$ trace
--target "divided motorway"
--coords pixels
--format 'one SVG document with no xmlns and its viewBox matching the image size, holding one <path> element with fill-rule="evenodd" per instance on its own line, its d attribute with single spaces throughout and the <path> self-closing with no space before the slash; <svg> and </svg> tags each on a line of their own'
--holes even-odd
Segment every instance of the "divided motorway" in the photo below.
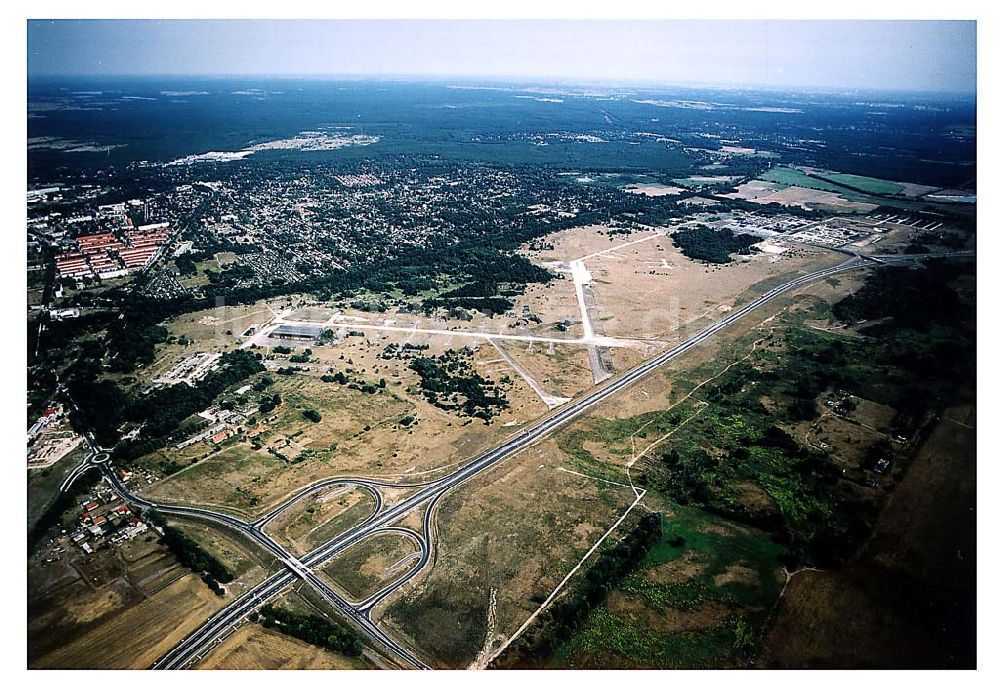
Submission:
<svg viewBox="0 0 1000 690">
<path fill-rule="evenodd" d="M 198 508 L 158 504 L 131 494 L 106 462 L 99 464 L 109 480 L 129 501 L 162 512 L 204 519 L 243 533 L 260 544 L 282 561 L 286 569 L 270 576 L 218 612 L 153 665 L 154 669 L 175 669 L 187 667 L 233 631 L 248 614 L 275 597 L 298 578 L 302 579 L 370 639 L 372 643 L 402 664 L 414 668 L 428 668 L 412 651 L 393 640 L 369 618 L 372 608 L 420 572 L 430 560 L 433 548 L 431 523 L 434 506 L 447 492 L 546 436 L 666 363 L 681 355 L 782 294 L 831 275 L 885 262 L 889 257 L 870 258 L 858 255 L 832 267 L 802 275 L 770 290 L 674 347 L 625 372 L 602 387 L 575 401 L 475 458 L 456 471 L 436 481 L 411 486 L 417 490 L 410 496 L 391 506 L 383 505 L 378 489 L 386 483 L 354 478 L 332 478 L 308 487 L 252 524 L 227 515 Z M 423 534 L 411 533 L 421 550 L 418 562 L 403 576 L 363 602 L 353 603 L 346 600 L 315 574 L 314 570 L 342 551 L 381 531 L 399 531 L 391 526 L 405 515 L 424 505 Z M 300 559 L 296 559 L 263 531 L 265 525 L 306 495 L 337 483 L 355 485 L 373 492 L 376 499 L 376 510 L 367 520 L 343 533 Z M 889 261 L 918 261 L 928 256 L 914 255 L 905 258 L 894 255 Z"/>
</svg>

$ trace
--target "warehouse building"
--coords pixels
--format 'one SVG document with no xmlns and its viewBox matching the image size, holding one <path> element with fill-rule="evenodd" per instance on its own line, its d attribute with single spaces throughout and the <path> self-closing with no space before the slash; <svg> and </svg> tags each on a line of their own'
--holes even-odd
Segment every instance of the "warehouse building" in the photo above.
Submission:
<svg viewBox="0 0 1000 690">
<path fill-rule="evenodd" d="M 317 339 L 324 332 L 324 326 L 320 324 L 281 324 L 271 332 L 270 337 L 282 339 L 311 340 Z"/>
</svg>

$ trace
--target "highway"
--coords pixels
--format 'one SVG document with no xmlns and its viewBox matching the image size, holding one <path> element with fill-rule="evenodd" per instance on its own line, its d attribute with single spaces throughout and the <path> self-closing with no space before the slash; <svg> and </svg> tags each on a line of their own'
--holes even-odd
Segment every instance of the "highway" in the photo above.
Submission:
<svg viewBox="0 0 1000 690">
<path fill-rule="evenodd" d="M 116 490 L 134 504 L 166 513 L 203 519 L 240 532 L 263 546 L 285 564 L 285 569 L 270 576 L 218 612 L 154 664 L 155 669 L 186 668 L 232 631 L 247 615 L 278 594 L 298 578 L 303 580 L 382 649 L 404 664 L 414 668 L 428 668 L 412 652 L 393 640 L 371 621 L 370 614 L 374 607 L 417 575 L 431 560 L 433 552 L 433 515 L 436 504 L 449 491 L 545 437 L 655 370 L 698 345 L 786 292 L 835 274 L 887 262 L 917 261 L 929 257 L 925 255 L 894 255 L 874 258 L 854 256 L 837 265 L 797 277 L 762 294 L 670 349 L 636 366 L 579 399 L 570 403 L 477 457 L 450 474 L 431 482 L 407 485 L 417 491 L 392 505 L 385 505 L 378 488 L 401 485 L 358 478 L 330 478 L 307 487 L 251 523 L 221 513 L 193 507 L 164 505 L 135 496 L 125 487 L 107 462 L 97 463 Z M 264 527 L 280 514 L 308 495 L 335 485 L 353 485 L 372 492 L 377 508 L 367 519 L 297 560 L 265 533 Z M 421 550 L 418 562 L 403 575 L 363 601 L 352 604 L 313 572 L 331 558 L 375 534 L 386 531 L 404 533 L 415 541 Z M 392 525 L 422 505 L 424 509 L 422 534 Z"/>
</svg>

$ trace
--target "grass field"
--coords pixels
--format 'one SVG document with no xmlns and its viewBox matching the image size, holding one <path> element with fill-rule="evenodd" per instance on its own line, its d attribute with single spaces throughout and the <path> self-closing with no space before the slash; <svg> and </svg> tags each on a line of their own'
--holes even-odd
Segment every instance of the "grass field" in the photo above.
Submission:
<svg viewBox="0 0 1000 690">
<path fill-rule="evenodd" d="M 864 176 L 841 173 L 823 173 L 822 177 L 832 180 L 836 183 L 846 185 L 869 193 L 883 195 L 898 195 L 904 193 L 904 187 L 898 183 Z"/>
<path fill-rule="evenodd" d="M 697 510 L 669 504 L 664 507 L 664 535 L 640 565 L 624 582 L 608 594 L 605 604 L 594 610 L 574 635 L 560 646 L 545 665 L 549 668 L 720 668 L 742 665 L 752 652 L 755 640 L 780 589 L 778 557 L 783 550 L 766 535 Z"/>
<path fill-rule="evenodd" d="M 266 395 L 280 394 L 282 402 L 273 412 L 255 416 L 254 424 L 262 422 L 267 429 L 252 442 L 239 437 L 217 449 L 204 441 L 177 452 L 168 448 L 141 458 L 137 463 L 160 473 L 163 463 L 177 463 L 185 468 L 141 491 L 159 499 L 216 507 L 246 517 L 257 514 L 310 482 L 337 476 L 362 476 L 401 481 L 424 479 L 449 469 L 511 433 L 503 424 L 522 424 L 547 410 L 536 394 L 517 376 L 490 345 L 479 347 L 471 358 L 476 371 L 496 381 L 507 375 L 511 380 L 508 396 L 512 405 L 488 426 L 440 409 L 428 403 L 417 388 L 418 378 L 404 359 L 385 359 L 380 356 L 388 344 L 404 338 L 374 338 L 350 337 L 334 346 L 314 349 L 312 370 L 288 376 L 270 373 L 275 383 L 267 388 Z M 343 372 L 352 379 L 376 384 L 383 378 L 386 386 L 365 392 L 319 378 L 328 371 Z M 320 422 L 309 421 L 303 413 L 309 409 L 321 413 Z M 407 417 L 413 419 L 408 426 L 401 423 Z"/>
<path fill-rule="evenodd" d="M 27 470 L 27 518 L 29 531 L 34 526 L 46 510 L 53 502 L 58 494 L 62 481 L 90 454 L 84 445 L 82 445 L 69 453 L 63 458 L 47 468 Z"/>
<path fill-rule="evenodd" d="M 303 555 L 349 528 L 360 523 L 373 513 L 375 504 L 371 494 L 364 490 L 347 487 L 335 487 L 303 500 L 281 515 L 268 525 L 267 532 L 298 555 Z"/>
<path fill-rule="evenodd" d="M 838 194 L 849 201 L 894 207 L 909 210 L 917 210 L 921 208 L 921 204 L 901 198 L 897 199 L 888 199 L 881 197 L 873 197 L 855 190 L 860 189 L 872 194 L 887 195 L 904 195 L 906 188 L 903 184 L 869 177 L 829 172 L 816 173 L 826 179 L 820 179 L 794 168 L 776 167 L 761 175 L 760 179 L 785 185 L 830 192 Z M 847 189 L 836 182 L 841 182 L 855 189 Z"/>
<path fill-rule="evenodd" d="M 281 567 L 272 555 L 256 544 L 232 531 L 209 526 L 197 520 L 167 517 L 169 524 L 180 529 L 206 551 L 217 559 L 231 572 L 236 576 L 237 582 L 226 587 L 237 593 L 251 583 L 264 579 L 268 571 Z"/>
<path fill-rule="evenodd" d="M 408 572 L 416 563 L 415 555 L 419 553 L 413 539 L 399 533 L 386 533 L 373 536 L 350 548 L 326 564 L 322 569 L 325 574 L 344 589 L 354 600 L 361 600 Z"/>
<path fill-rule="evenodd" d="M 836 184 L 817 179 L 797 169 L 785 167 L 775 167 L 760 175 L 760 179 L 784 185 L 802 187 L 843 194 L 846 198 L 850 191 Z"/>
<path fill-rule="evenodd" d="M 559 470 L 567 460 L 551 442 L 542 442 L 469 483 L 443 499 L 437 519 L 438 531 L 436 564 L 429 574 L 404 588 L 400 596 L 376 614 L 418 648 L 436 667 L 461 668 L 469 666 L 482 650 L 506 638 L 524 622 L 565 575 L 635 498 L 631 489 L 604 483 Z"/>
<path fill-rule="evenodd" d="M 651 232 L 637 232 L 625 237 L 611 235 L 600 225 L 554 233 L 547 238 L 552 247 L 530 253 L 537 262 L 568 261 L 589 256 L 584 262 L 593 279 L 592 287 L 600 316 L 599 326 L 605 335 L 627 338 L 648 338 L 671 343 L 693 334 L 697 329 L 717 320 L 742 299 L 757 293 L 756 286 L 765 280 L 805 272 L 837 263 L 842 259 L 831 251 L 803 245 L 792 245 L 793 249 L 777 258 L 761 254 L 730 264 L 707 267 L 684 256 L 667 236 L 657 236 Z M 532 310 L 546 309 L 550 320 L 568 319 L 579 323 L 580 315 L 571 280 L 563 280 L 545 286 L 527 302 Z M 561 313 L 551 313 L 558 303 Z"/>
</svg>

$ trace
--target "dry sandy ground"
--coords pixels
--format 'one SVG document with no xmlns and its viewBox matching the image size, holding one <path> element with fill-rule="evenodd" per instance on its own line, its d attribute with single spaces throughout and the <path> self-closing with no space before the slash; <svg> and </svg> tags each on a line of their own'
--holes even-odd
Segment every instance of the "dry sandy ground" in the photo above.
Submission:
<svg viewBox="0 0 1000 690">
<path fill-rule="evenodd" d="M 255 624 L 246 624 L 209 653 L 203 660 L 193 666 L 194 669 L 230 670 L 318 670 L 367 669 L 372 667 L 368 660 L 343 655 L 328 651 Z"/>
<path fill-rule="evenodd" d="M 536 261 L 567 261 L 590 255 L 584 262 L 593 277 L 593 287 L 600 315 L 600 327 L 606 335 L 639 339 L 678 340 L 724 315 L 742 298 L 760 292 L 758 285 L 766 281 L 777 283 L 780 279 L 838 263 L 843 257 L 827 250 L 788 243 L 795 249 L 779 256 L 761 254 L 739 260 L 731 264 L 707 266 L 683 256 L 667 236 L 657 237 L 655 231 L 637 232 L 627 236 L 606 236 L 604 227 L 595 226 L 556 233 L 549 237 L 554 249 L 537 253 Z"/>
<path fill-rule="evenodd" d="M 281 395 L 283 403 L 266 421 L 265 447 L 255 451 L 248 442 L 238 442 L 215 453 L 204 442 L 179 452 L 166 450 L 149 457 L 146 463 L 155 469 L 162 457 L 179 458 L 209 454 L 198 463 L 143 490 L 148 495 L 174 501 L 224 507 L 240 515 L 253 516 L 308 483 L 333 476 L 363 476 L 405 481 L 426 479 L 454 467 L 509 435 L 514 427 L 528 422 L 549 411 L 536 394 L 488 343 L 476 349 L 472 362 L 479 373 L 497 382 L 506 376 L 511 380 L 506 392 L 511 405 L 488 425 L 440 409 L 428 403 L 417 390 L 418 378 L 405 361 L 378 357 L 390 342 L 402 342 L 401 336 L 351 337 L 333 347 L 314 348 L 313 370 L 288 377 L 276 375 L 273 390 Z M 373 383 L 385 377 L 386 389 L 375 394 L 362 393 L 337 384 L 323 382 L 318 378 L 330 368 Z M 266 450 L 282 437 L 293 439 L 292 448 L 281 450 L 290 459 L 307 450 L 303 461 L 290 465 Z M 432 337 L 410 341 L 435 343 L 425 354 L 437 354 L 447 349 Z M 304 409 L 317 409 L 323 416 L 319 423 L 308 422 L 301 414 Z M 398 423 L 410 414 L 418 421 L 407 429 Z"/>
<path fill-rule="evenodd" d="M 975 409 L 969 404 L 948 409 L 932 431 L 881 512 L 872 538 L 846 567 L 836 572 L 803 572 L 792 577 L 765 641 L 762 665 L 786 668 L 968 668 L 975 666 L 974 636 L 975 548 Z"/>
</svg>

